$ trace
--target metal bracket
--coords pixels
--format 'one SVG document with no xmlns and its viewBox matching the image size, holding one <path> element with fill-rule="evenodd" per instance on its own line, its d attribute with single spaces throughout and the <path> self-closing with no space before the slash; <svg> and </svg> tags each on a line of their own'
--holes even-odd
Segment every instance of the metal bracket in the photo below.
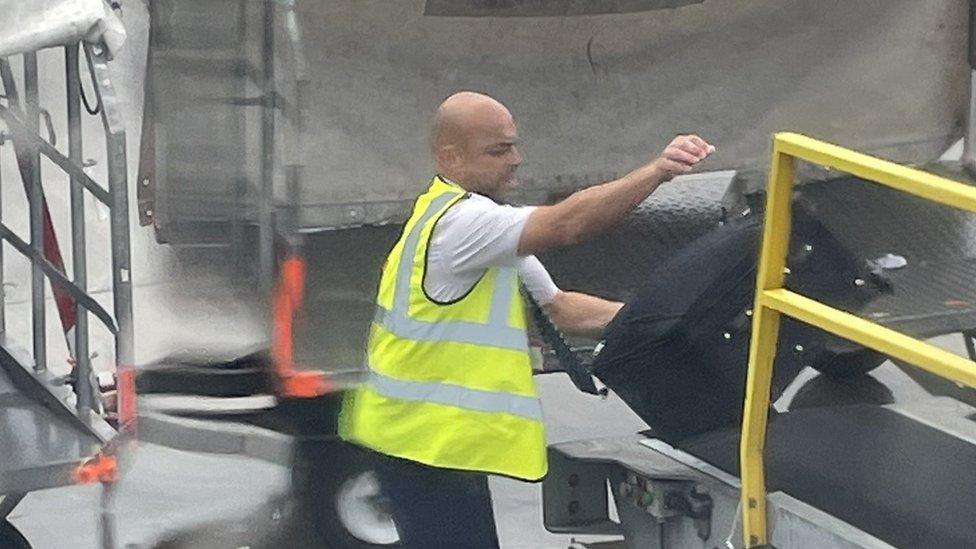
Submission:
<svg viewBox="0 0 976 549">
<path fill-rule="evenodd" d="M 548 452 L 549 472 L 542 484 L 543 496 L 543 515 L 545 528 L 551 532 L 562 533 L 612 535 L 620 533 L 620 526 L 609 518 L 609 501 L 607 482 L 611 475 L 611 468 L 608 463 L 577 460 L 551 447 Z"/>
<path fill-rule="evenodd" d="M 664 498 L 664 506 L 668 509 L 676 510 L 693 521 L 700 539 L 707 540 L 711 535 L 711 519 L 713 504 L 711 496 L 699 489 L 697 485 L 693 485 L 689 490 L 674 490 L 666 492 Z"/>
</svg>

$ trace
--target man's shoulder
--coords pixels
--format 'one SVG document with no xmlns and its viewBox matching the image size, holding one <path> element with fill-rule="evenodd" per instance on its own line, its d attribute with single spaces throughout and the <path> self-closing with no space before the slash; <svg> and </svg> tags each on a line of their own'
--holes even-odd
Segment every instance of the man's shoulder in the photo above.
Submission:
<svg viewBox="0 0 976 549">
<path fill-rule="evenodd" d="M 523 207 L 504 204 L 500 204 L 487 197 L 473 193 L 467 193 L 465 197 L 450 207 L 445 213 L 445 217 L 449 216 L 454 217 L 466 217 L 470 216 L 475 217 L 480 214 L 517 215 L 521 212 L 532 210 L 530 207 Z"/>
</svg>

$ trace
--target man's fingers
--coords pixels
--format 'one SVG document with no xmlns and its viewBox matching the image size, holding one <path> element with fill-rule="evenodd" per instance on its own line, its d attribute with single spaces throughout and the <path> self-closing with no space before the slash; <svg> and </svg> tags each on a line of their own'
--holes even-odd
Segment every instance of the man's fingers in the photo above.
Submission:
<svg viewBox="0 0 976 549">
<path fill-rule="evenodd" d="M 674 145 L 680 148 L 680 149 L 693 155 L 700 160 L 707 156 L 707 149 L 698 146 L 690 140 L 682 140 L 680 141 L 676 140 Z"/>
<path fill-rule="evenodd" d="M 709 155 L 715 151 L 715 147 L 709 144 L 697 135 L 687 134 L 676 137 L 662 153 L 658 160 L 659 164 L 671 177 L 693 171 L 695 165 L 702 161 Z"/>
<path fill-rule="evenodd" d="M 689 166 L 697 163 L 701 158 L 697 155 L 686 151 L 676 146 L 671 146 L 666 149 L 664 153 L 665 158 L 671 161 L 689 165 Z"/>
<path fill-rule="evenodd" d="M 698 136 L 693 134 L 687 136 L 694 144 L 702 149 L 708 153 L 713 152 L 714 148 L 701 138 Z"/>
</svg>

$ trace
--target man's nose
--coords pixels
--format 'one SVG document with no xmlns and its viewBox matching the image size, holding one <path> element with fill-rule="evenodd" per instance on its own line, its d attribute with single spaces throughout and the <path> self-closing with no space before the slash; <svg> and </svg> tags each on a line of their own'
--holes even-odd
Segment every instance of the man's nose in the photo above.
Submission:
<svg viewBox="0 0 976 549">
<path fill-rule="evenodd" d="M 522 155 L 517 147 L 513 147 L 512 149 L 513 157 L 512 162 L 516 167 L 522 163 L 523 159 Z"/>
</svg>

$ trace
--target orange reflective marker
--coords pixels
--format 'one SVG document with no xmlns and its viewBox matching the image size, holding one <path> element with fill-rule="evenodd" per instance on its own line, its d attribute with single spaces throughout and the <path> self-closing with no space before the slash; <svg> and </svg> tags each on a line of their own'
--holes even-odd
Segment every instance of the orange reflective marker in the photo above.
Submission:
<svg viewBox="0 0 976 549">
<path fill-rule="evenodd" d="M 294 318 L 302 303 L 306 268 L 305 262 L 297 256 L 290 256 L 281 265 L 280 275 L 274 298 L 273 316 L 272 357 L 281 384 L 280 389 L 282 397 L 313 398 L 325 394 L 333 389 L 333 385 L 322 372 L 295 370 L 293 344 Z"/>
<path fill-rule="evenodd" d="M 108 455 L 100 451 L 97 454 L 76 468 L 72 473 L 72 477 L 75 483 L 80 484 L 87 484 L 95 482 L 113 482 L 117 480 L 118 472 L 118 464 L 115 456 Z"/>
</svg>

